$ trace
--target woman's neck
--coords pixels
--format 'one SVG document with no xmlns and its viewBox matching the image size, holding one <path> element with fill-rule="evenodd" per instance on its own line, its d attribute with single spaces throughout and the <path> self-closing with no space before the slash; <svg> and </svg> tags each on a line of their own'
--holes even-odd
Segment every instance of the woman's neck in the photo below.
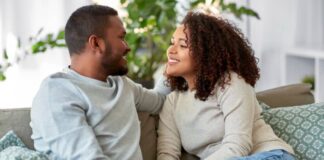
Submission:
<svg viewBox="0 0 324 160">
<path fill-rule="evenodd" d="M 195 89 L 195 77 L 193 76 L 185 76 L 183 77 L 186 81 L 189 89 L 191 91 Z"/>
</svg>

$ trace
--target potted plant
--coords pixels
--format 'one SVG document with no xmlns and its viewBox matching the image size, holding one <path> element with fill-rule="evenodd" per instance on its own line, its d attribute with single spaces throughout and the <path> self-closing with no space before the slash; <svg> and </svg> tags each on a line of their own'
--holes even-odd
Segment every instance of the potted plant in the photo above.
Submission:
<svg viewBox="0 0 324 160">
<path fill-rule="evenodd" d="M 140 83 L 149 88 L 153 87 L 153 75 L 160 65 L 165 62 L 166 59 L 165 52 L 169 44 L 169 40 L 172 35 L 172 33 L 176 26 L 176 13 L 175 9 L 177 2 L 174 0 L 148 1 L 142 0 L 135 0 L 128 2 L 122 0 L 121 3 L 126 7 L 124 8 L 127 12 L 129 14 L 123 18 L 126 23 L 126 27 L 127 33 L 126 39 L 131 49 L 130 53 L 127 56 L 128 63 L 129 67 L 129 71 L 128 76 L 132 79 Z"/>
<path fill-rule="evenodd" d="M 168 48 L 171 37 L 176 27 L 177 21 L 177 17 L 180 13 L 176 11 L 177 0 L 145 1 L 147 0 L 134 0 L 130 2 L 124 0 L 120 0 L 128 14 L 124 19 L 126 23 L 127 34 L 126 39 L 132 50 L 127 56 L 129 68 L 129 72 L 128 76 L 132 79 L 140 83 L 149 88 L 153 87 L 153 75 L 160 66 L 160 65 L 165 63 L 166 59 L 166 49 Z M 225 3 L 224 0 L 211 0 L 208 4 L 206 0 L 194 0 L 190 2 L 188 7 L 182 6 L 185 12 L 196 7 L 200 7 L 208 12 L 212 12 L 215 9 L 221 12 L 226 12 L 233 13 L 240 20 L 242 15 L 247 15 L 259 18 L 258 14 L 249 8 L 243 7 L 239 7 L 234 3 Z"/>
<path fill-rule="evenodd" d="M 153 85 L 153 75 L 160 66 L 160 65 L 165 63 L 166 59 L 166 50 L 169 46 L 169 42 L 178 22 L 177 19 L 180 13 L 176 11 L 177 0 L 162 0 L 158 1 L 148 0 L 131 0 L 133 1 L 119 0 L 127 13 L 127 14 L 123 19 L 126 24 L 127 35 L 126 40 L 130 46 L 131 50 L 127 57 L 129 68 L 128 76 L 132 79 L 140 83 L 144 84 L 147 88 L 151 88 Z M 200 7 L 208 12 L 212 12 L 216 9 L 220 12 L 228 12 L 235 15 L 236 17 L 240 19 L 242 15 L 247 15 L 259 18 L 258 14 L 249 8 L 237 6 L 235 3 L 225 3 L 224 0 L 213 0 L 209 1 L 205 0 L 191 0 L 188 6 L 182 6 L 184 13 L 193 8 Z M 25 54 L 33 53 L 34 54 L 44 52 L 49 48 L 60 47 L 65 47 L 64 38 L 64 31 L 60 30 L 56 37 L 52 34 L 47 34 L 43 39 L 33 38 L 31 48 Z M 5 79 L 5 75 L 4 75 L 6 68 L 10 66 L 11 64 L 4 67 L 0 65 L 0 81 Z M 36 37 L 40 35 L 38 33 Z"/>
</svg>

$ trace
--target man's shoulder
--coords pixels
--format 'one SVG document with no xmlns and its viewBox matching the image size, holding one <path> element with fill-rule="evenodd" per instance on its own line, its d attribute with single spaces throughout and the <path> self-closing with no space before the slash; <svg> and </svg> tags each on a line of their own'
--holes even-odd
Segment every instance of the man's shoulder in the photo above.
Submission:
<svg viewBox="0 0 324 160">
<path fill-rule="evenodd" d="M 133 82 L 131 79 L 124 75 L 122 76 L 111 76 L 110 78 L 114 80 L 115 81 L 121 81 L 129 83 L 129 82 Z"/>
<path fill-rule="evenodd" d="M 131 86 L 135 87 L 133 86 L 137 84 L 132 80 L 126 76 L 112 76 L 108 78 L 111 79 L 114 83 L 118 84 L 122 84 L 122 85 L 131 87 Z"/>
<path fill-rule="evenodd" d="M 65 88 L 68 86 L 71 86 L 73 82 L 73 78 L 72 76 L 67 74 L 68 73 L 60 72 L 56 72 L 58 73 L 54 73 L 45 78 L 42 82 L 40 89 L 45 88 L 61 88 L 62 86 L 66 86 L 62 88 Z"/>
</svg>

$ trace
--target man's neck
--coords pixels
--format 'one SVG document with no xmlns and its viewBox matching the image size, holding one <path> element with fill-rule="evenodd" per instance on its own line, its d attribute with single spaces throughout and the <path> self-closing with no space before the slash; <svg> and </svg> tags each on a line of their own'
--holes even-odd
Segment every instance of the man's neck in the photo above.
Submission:
<svg viewBox="0 0 324 160">
<path fill-rule="evenodd" d="M 75 57 L 71 58 L 71 65 L 68 67 L 71 69 L 83 76 L 84 76 L 101 81 L 106 82 L 108 75 L 101 67 L 96 64 L 90 63 L 92 62 L 91 60 L 87 60 L 83 59 L 80 57 Z"/>
</svg>

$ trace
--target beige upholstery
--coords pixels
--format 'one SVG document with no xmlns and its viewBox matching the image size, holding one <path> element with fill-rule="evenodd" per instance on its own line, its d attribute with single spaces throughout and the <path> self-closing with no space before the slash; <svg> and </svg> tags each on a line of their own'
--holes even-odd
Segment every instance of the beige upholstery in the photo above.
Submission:
<svg viewBox="0 0 324 160">
<path fill-rule="evenodd" d="M 32 133 L 29 123 L 30 123 L 30 108 L 23 108 L 21 109 L 0 109 L 0 138 L 8 132 L 8 131 L 13 130 L 22 140 L 30 149 L 34 149 L 33 142 L 30 137 Z M 156 125 L 156 117 L 150 115 L 149 113 L 139 112 L 139 119 L 141 122 L 141 135 L 140 144 L 144 160 L 151 160 L 156 159 L 156 137 L 157 137 L 155 125 Z"/>
<path fill-rule="evenodd" d="M 306 84 L 297 84 L 293 85 L 285 86 L 257 93 L 257 98 L 267 104 L 273 107 L 283 106 L 298 105 L 312 103 L 314 102 L 314 98 L 310 91 L 310 86 Z M 31 129 L 29 125 L 30 119 L 30 109 L 0 109 L 0 137 L 1 137 L 10 130 L 14 130 L 17 134 L 29 148 L 33 149 L 33 143 L 30 137 L 31 133 Z M 156 141 L 157 137 L 156 128 L 157 120 L 156 116 L 152 116 L 147 113 L 139 112 L 139 119 L 141 122 L 141 137 L 140 144 L 144 160 L 151 160 L 156 159 Z M 181 160 L 193 160 L 198 159 L 193 156 L 183 153 Z"/>
<path fill-rule="evenodd" d="M 30 109 L 28 108 L 24 108 L 22 109 L 0 109 L 0 138 L 8 132 L 9 130 L 13 130 L 22 140 L 28 147 L 29 148 L 33 149 L 33 142 L 30 137 L 32 131 L 29 125 L 30 119 Z"/>
<path fill-rule="evenodd" d="M 272 107 L 292 106 L 296 105 L 300 105 L 314 103 L 314 97 L 310 90 L 311 86 L 310 84 L 291 84 L 293 85 L 289 85 L 275 88 L 257 93 L 257 96 L 258 100 L 263 102 Z"/>
</svg>

